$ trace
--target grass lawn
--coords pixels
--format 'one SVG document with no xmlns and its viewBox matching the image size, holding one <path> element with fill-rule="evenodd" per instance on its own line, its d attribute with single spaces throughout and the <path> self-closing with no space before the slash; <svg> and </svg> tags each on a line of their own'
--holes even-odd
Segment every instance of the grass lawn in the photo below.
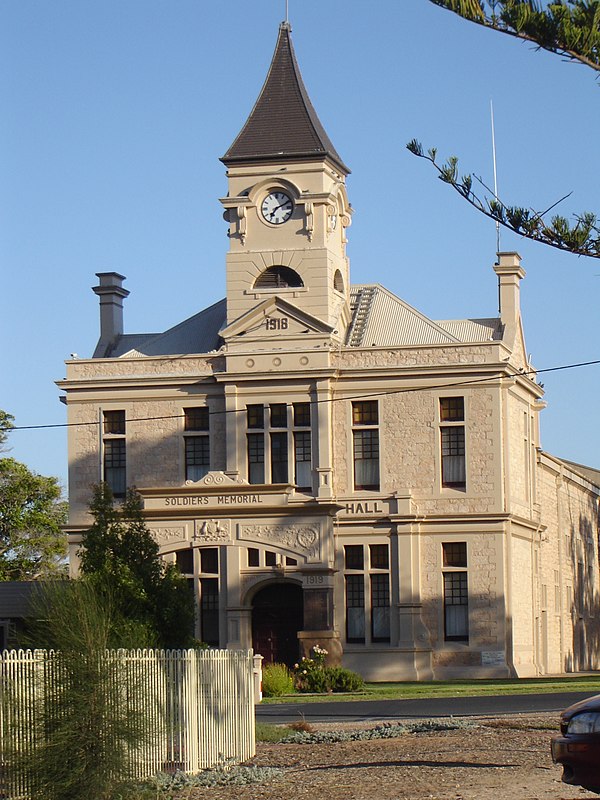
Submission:
<svg viewBox="0 0 600 800">
<path fill-rule="evenodd" d="M 473 681 L 463 680 L 422 682 L 366 683 L 363 690 L 350 694 L 295 694 L 282 697 L 262 699 L 264 704 L 283 703 L 329 702 L 334 701 L 399 699 L 516 694 L 571 692 L 581 692 L 600 693 L 600 674 L 591 676 L 558 677 L 546 678 L 482 680 Z"/>
</svg>

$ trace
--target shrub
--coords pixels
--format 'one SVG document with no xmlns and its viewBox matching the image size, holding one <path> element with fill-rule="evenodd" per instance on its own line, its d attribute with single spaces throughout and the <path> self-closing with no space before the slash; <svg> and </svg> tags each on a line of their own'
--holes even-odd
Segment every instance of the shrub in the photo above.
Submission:
<svg viewBox="0 0 600 800">
<path fill-rule="evenodd" d="M 262 685 L 263 695 L 267 697 L 277 697 L 288 694 L 292 694 L 295 690 L 294 683 L 294 679 L 288 667 L 283 664 L 274 663 L 272 664 L 267 664 L 263 667 L 262 680 Z"/>
<path fill-rule="evenodd" d="M 329 690 L 324 669 L 324 662 L 328 651 L 316 644 L 311 650 L 311 656 L 302 658 L 300 662 L 294 665 L 294 678 L 296 689 L 301 692 L 310 693 L 323 693 Z"/>
<path fill-rule="evenodd" d="M 142 713 L 131 713 L 123 702 L 123 691 L 137 691 L 136 687 L 127 683 L 119 650 L 107 650 L 116 632 L 124 629 L 107 595 L 100 594 L 88 580 L 48 583 L 38 598 L 39 606 L 36 616 L 45 627 L 49 641 L 58 649 L 51 663 L 54 673 L 46 688 L 44 702 L 40 703 L 32 695 L 30 708 L 21 713 L 29 717 L 33 741 L 33 749 L 16 748 L 11 766 L 31 787 L 29 797 L 33 800 L 113 800 L 119 787 L 131 774 L 131 753 L 147 740 L 147 724 Z M 3 702 L 11 703 L 13 693 L 9 689 Z"/>
<path fill-rule="evenodd" d="M 362 689 L 364 685 L 364 681 L 362 677 L 356 673 L 340 666 L 324 667 L 324 670 L 329 690 L 333 692 L 354 692 Z"/>
<path fill-rule="evenodd" d="M 303 657 L 300 662 L 294 666 L 294 678 L 297 691 L 308 693 L 343 692 L 357 691 L 363 687 L 364 682 L 361 676 L 349 670 L 339 666 L 325 666 L 324 662 L 328 651 L 315 644 L 311 651 L 311 657 Z"/>
<path fill-rule="evenodd" d="M 388 739 L 400 737 L 410 734 L 428 733 L 460 729 L 469 730 L 476 728 L 477 724 L 467 720 L 458 720 L 452 718 L 448 720 L 427 720 L 410 723 L 385 723 L 369 729 L 341 730 L 306 732 L 296 732 L 280 740 L 280 744 L 328 744 L 355 741 L 368 741 L 378 739 Z"/>
</svg>

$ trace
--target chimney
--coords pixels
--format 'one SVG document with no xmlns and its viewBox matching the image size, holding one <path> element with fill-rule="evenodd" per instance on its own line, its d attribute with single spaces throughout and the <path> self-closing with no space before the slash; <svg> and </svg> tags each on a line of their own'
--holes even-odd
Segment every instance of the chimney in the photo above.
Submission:
<svg viewBox="0 0 600 800">
<path fill-rule="evenodd" d="M 122 287 L 122 282 L 126 277 L 115 272 L 95 273 L 100 281 L 98 286 L 92 287 L 93 291 L 100 297 L 100 338 L 96 350 L 95 357 L 101 353 L 106 356 L 110 347 L 118 336 L 123 335 L 123 299 L 129 295 L 129 291 Z"/>
<path fill-rule="evenodd" d="M 525 270 L 520 266 L 521 258 L 517 252 L 497 252 L 498 261 L 494 265 L 494 271 L 498 275 L 499 289 L 499 311 L 500 317 L 509 338 L 516 332 L 516 326 L 520 317 L 520 280 L 525 277 Z"/>
</svg>

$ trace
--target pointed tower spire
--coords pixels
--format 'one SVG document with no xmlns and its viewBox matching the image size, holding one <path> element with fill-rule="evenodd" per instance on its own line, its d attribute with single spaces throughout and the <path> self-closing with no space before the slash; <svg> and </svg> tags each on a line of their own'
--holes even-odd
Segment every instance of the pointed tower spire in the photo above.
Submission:
<svg viewBox="0 0 600 800">
<path fill-rule="evenodd" d="M 308 96 L 295 56 L 291 39 L 291 24 L 287 21 L 280 23 L 278 40 L 268 74 L 259 96 L 242 130 L 221 160 L 225 165 L 262 162 L 301 161 L 327 158 L 346 176 L 350 171 L 341 159 L 324 129 Z"/>
</svg>

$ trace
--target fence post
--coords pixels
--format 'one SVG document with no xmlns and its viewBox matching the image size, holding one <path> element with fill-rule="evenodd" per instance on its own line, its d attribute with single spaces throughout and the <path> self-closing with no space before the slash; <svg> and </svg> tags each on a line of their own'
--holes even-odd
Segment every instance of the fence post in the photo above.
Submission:
<svg viewBox="0 0 600 800">
<path fill-rule="evenodd" d="M 256 654 L 253 657 L 254 692 L 255 704 L 259 704 L 262 700 L 262 663 L 264 656 Z"/>
</svg>

